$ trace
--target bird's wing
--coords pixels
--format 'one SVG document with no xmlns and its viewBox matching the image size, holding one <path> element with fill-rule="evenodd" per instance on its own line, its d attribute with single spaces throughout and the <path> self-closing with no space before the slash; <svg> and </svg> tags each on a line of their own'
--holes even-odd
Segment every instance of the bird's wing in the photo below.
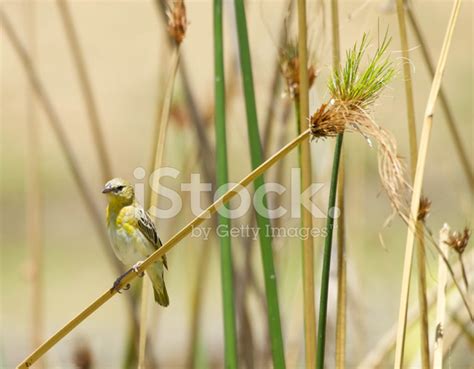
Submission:
<svg viewBox="0 0 474 369">
<path fill-rule="evenodd" d="M 141 232 L 152 245 L 157 249 L 163 245 L 157 233 L 155 225 L 145 211 L 141 206 L 136 206 L 136 216 L 138 220 L 138 227 Z M 166 254 L 162 258 L 164 266 L 168 269 Z"/>
</svg>

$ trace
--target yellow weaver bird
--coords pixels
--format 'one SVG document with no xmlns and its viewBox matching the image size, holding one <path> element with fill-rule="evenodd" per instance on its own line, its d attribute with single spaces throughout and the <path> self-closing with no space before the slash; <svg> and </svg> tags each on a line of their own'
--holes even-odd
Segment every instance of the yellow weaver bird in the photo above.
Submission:
<svg viewBox="0 0 474 369">
<path fill-rule="evenodd" d="M 142 261 L 148 257 L 162 245 L 154 224 L 141 205 L 136 201 L 133 186 L 124 180 L 119 178 L 115 178 L 107 182 L 102 192 L 107 195 L 108 201 L 106 216 L 106 220 L 109 237 L 114 251 L 119 260 L 128 267 L 132 267 L 125 275 L 132 270 L 136 271 Z M 164 268 L 168 269 L 166 256 L 163 256 L 161 260 L 156 262 L 145 270 L 153 285 L 155 301 L 162 306 L 169 306 L 169 299 L 164 280 Z M 118 285 L 123 275 L 115 282 L 114 287 Z"/>
</svg>

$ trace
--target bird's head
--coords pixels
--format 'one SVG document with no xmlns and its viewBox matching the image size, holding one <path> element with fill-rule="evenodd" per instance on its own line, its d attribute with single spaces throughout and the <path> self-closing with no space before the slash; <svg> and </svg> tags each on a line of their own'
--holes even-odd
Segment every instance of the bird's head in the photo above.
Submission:
<svg viewBox="0 0 474 369">
<path fill-rule="evenodd" d="M 102 193 L 106 194 L 110 203 L 116 205 L 126 206 L 132 204 L 134 197 L 134 189 L 132 185 L 126 181 L 120 178 L 114 178 L 106 183 L 104 189 L 103 187 Z"/>
</svg>

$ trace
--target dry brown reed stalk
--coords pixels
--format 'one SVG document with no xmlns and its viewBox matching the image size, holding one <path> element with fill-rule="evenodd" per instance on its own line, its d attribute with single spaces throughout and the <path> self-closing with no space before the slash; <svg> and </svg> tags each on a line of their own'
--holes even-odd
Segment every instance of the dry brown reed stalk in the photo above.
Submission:
<svg viewBox="0 0 474 369">
<path fill-rule="evenodd" d="M 39 122 L 37 113 L 38 113 L 35 94 L 30 85 L 26 95 L 27 103 L 26 109 L 27 121 L 27 169 L 26 178 L 27 198 L 26 203 L 27 209 L 26 213 L 27 219 L 27 241 L 29 248 L 30 281 L 31 289 L 31 345 L 33 348 L 40 344 L 43 335 L 43 240 L 41 228 L 42 218 L 40 156 Z M 36 59 L 36 4 L 32 1 L 25 2 L 26 21 L 26 25 L 28 37 L 28 47 L 33 63 Z M 42 362 L 38 362 L 38 368 L 43 368 Z"/>
<path fill-rule="evenodd" d="M 409 62 L 409 50 L 406 26 L 405 17 L 404 0 L 396 0 L 397 13 L 403 60 L 403 69 L 406 103 L 410 156 L 411 179 L 413 180 L 415 174 L 417 158 L 417 137 L 413 91 L 411 73 L 411 68 Z M 420 324 L 421 358 L 422 368 L 429 369 L 430 365 L 430 361 L 428 331 L 428 317 L 426 295 L 426 268 L 424 234 L 423 226 L 418 220 L 415 225 L 417 238 L 417 259 L 418 298 L 418 302 L 420 306 L 421 317 Z"/>
<path fill-rule="evenodd" d="M 203 176 L 206 182 L 211 183 L 215 189 L 215 181 L 214 177 L 215 171 L 215 165 L 214 161 L 215 155 L 206 130 L 206 122 L 203 116 L 200 112 L 195 98 L 193 93 L 186 61 L 185 56 L 181 54 L 179 68 L 180 77 L 186 101 L 186 106 L 189 111 L 192 125 L 195 131 L 199 144 L 200 156 L 207 159 L 205 161 L 201 161 Z M 169 22 L 167 14 L 168 10 L 168 4 L 166 0 L 154 0 L 158 14 L 165 23 Z M 176 45 L 176 41 L 169 33 L 167 39 L 172 45 Z"/>
<path fill-rule="evenodd" d="M 155 137 L 157 143 L 155 146 L 156 150 L 153 162 L 149 172 L 150 174 L 161 167 L 163 162 L 165 143 L 166 135 L 169 121 L 169 117 L 174 88 L 174 84 L 179 62 L 179 54 L 180 56 L 179 47 L 174 48 L 170 63 L 169 80 L 168 78 L 164 99 L 160 116 L 159 129 L 156 131 L 159 137 Z M 157 199 L 158 201 L 157 191 L 147 191 L 150 193 L 148 207 L 157 206 Z M 159 184 L 156 180 L 151 187 L 155 190 Z M 157 179 L 157 176 L 153 177 Z"/>
<path fill-rule="evenodd" d="M 59 342 L 77 326 L 108 301 L 121 289 L 144 272 L 147 268 L 158 260 L 192 232 L 193 229 L 201 224 L 206 220 L 212 217 L 220 207 L 227 203 L 240 192 L 243 188 L 251 183 L 300 144 L 308 139 L 310 135 L 310 129 L 307 129 L 247 175 L 239 182 L 231 188 L 195 218 L 174 235 L 156 251 L 145 260 L 136 271 L 126 274 L 122 279 L 119 285 L 106 291 L 68 323 L 59 330 L 17 366 L 18 369 L 28 368 Z"/>
<path fill-rule="evenodd" d="M 474 187 L 474 175 L 469 157 L 463 144 L 453 113 L 443 89 L 441 85 L 439 93 L 440 105 L 445 116 L 447 125 L 454 142 L 454 147 L 458 155 L 471 191 Z M 411 4 L 406 3 L 406 11 L 415 36 L 419 45 L 425 63 L 431 77 L 434 78 L 435 70 L 434 64 L 428 50 L 428 46 L 420 28 L 419 23 L 414 12 L 411 8 Z"/>
<path fill-rule="evenodd" d="M 443 73 L 445 68 L 453 33 L 460 7 L 460 0 L 455 0 L 447 28 L 446 33 L 432 85 L 425 112 L 425 116 L 420 141 L 416 170 L 414 180 L 408 223 L 408 230 L 405 251 L 405 257 L 403 270 L 397 336 L 397 342 L 395 354 L 394 369 L 401 369 L 403 365 L 404 350 L 409 291 L 411 276 L 411 272 L 413 253 L 413 245 L 415 237 L 416 227 L 416 222 L 418 215 L 425 166 L 433 119 L 434 109 L 441 83 Z"/>
<path fill-rule="evenodd" d="M 447 243 L 450 235 L 450 229 L 448 225 L 444 224 L 443 228 L 440 230 L 439 245 L 441 252 L 438 259 L 438 269 L 437 284 L 438 288 L 437 295 L 437 301 L 435 325 L 435 336 L 433 358 L 433 369 L 442 369 L 443 363 L 443 350 L 445 326 L 446 306 L 446 287 L 448 275 L 448 271 L 443 259 L 443 255 L 448 260 L 449 247 Z"/>
<path fill-rule="evenodd" d="M 175 44 L 170 63 L 170 71 L 163 103 L 161 107 L 160 122 L 159 124 L 158 137 L 155 137 L 156 142 L 154 160 L 150 169 L 149 174 L 162 167 L 164 154 L 166 136 L 168 125 L 176 75 L 179 63 L 180 50 L 180 46 L 185 37 L 187 25 L 186 12 L 184 1 L 180 0 L 175 0 L 173 8 L 168 11 L 168 31 L 171 37 L 175 40 Z M 149 293 L 151 285 L 149 280 L 145 278 L 142 283 L 140 324 L 139 353 L 138 369 L 144 369 L 146 364 L 145 348 L 146 348 Z M 148 207 L 158 206 L 158 191 L 159 181 L 156 179 L 152 185 L 152 191 L 147 192 L 150 193 Z M 157 178 L 157 176 L 152 177 Z"/>
<path fill-rule="evenodd" d="M 298 51 L 297 56 L 290 59 L 289 69 L 294 73 L 289 78 L 293 78 L 296 83 L 288 84 L 295 99 L 297 105 L 298 121 L 298 133 L 304 131 L 308 125 L 309 107 L 309 90 L 310 84 L 314 79 L 315 74 L 313 69 L 308 64 L 307 37 L 306 4 L 306 0 L 297 0 L 298 24 Z M 315 301 L 314 268 L 314 247 L 312 237 L 307 237 L 302 242 L 303 266 L 302 270 L 303 274 L 304 333 L 305 339 L 305 360 L 307 369 L 313 369 L 316 365 L 316 324 Z M 299 164 L 301 168 L 301 190 L 309 188 L 312 182 L 311 159 L 309 142 L 300 144 L 299 151 Z M 311 229 L 313 220 L 311 212 L 303 206 L 301 206 L 302 216 L 301 227 L 305 229 Z"/>
<path fill-rule="evenodd" d="M 111 164 L 107 152 L 106 145 L 102 129 L 102 123 L 100 119 L 97 106 L 85 60 L 81 47 L 79 39 L 67 0 L 57 0 L 57 4 L 61 17 L 77 71 L 79 79 L 82 95 L 87 111 L 95 145 L 100 164 L 103 183 L 107 182 L 112 176 Z"/>
<path fill-rule="evenodd" d="M 197 137 L 199 151 L 197 157 L 201 158 L 200 162 L 203 175 L 204 181 L 212 184 L 212 188 L 215 188 L 215 155 L 206 130 L 207 122 L 206 118 L 211 119 L 213 115 L 203 115 L 200 111 L 193 93 L 188 71 L 185 56 L 181 54 L 179 65 L 180 78 L 186 102 L 186 107 L 189 111 L 190 121 Z M 165 22 L 167 21 L 168 5 L 166 0 L 155 0 L 157 12 L 161 19 Z M 202 300 L 199 300 L 191 311 L 191 321 L 200 314 Z M 176 44 L 176 40 L 168 33 L 167 39 L 173 48 Z M 188 351 L 187 358 L 194 355 L 190 352 L 195 350 L 193 348 Z M 210 192 L 207 192 L 210 202 L 213 200 Z M 193 332 L 191 336 L 197 337 L 198 332 Z M 211 220 L 215 225 L 216 221 L 214 216 Z M 236 84 L 232 83 L 228 87 L 230 88 Z M 202 288 L 202 281 L 200 285 Z"/>
</svg>

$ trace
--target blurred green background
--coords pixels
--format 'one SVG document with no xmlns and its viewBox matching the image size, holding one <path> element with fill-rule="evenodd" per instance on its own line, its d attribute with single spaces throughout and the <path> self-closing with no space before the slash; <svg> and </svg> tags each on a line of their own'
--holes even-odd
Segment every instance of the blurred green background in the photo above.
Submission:
<svg viewBox="0 0 474 369">
<path fill-rule="evenodd" d="M 152 1 L 70 1 L 72 12 L 95 93 L 114 175 L 132 180 L 135 167 L 147 167 L 151 156 L 153 128 L 157 120 L 158 96 L 164 89 L 171 52 L 167 45 L 164 24 Z M 388 228 L 382 227 L 391 210 L 378 179 L 376 153 L 361 136 L 352 134 L 345 139 L 347 170 L 347 258 L 349 282 L 348 321 L 348 368 L 355 367 L 397 320 L 406 227 L 396 218 Z M 116 277 L 104 253 L 60 149 L 40 106 L 35 120 L 39 131 L 43 246 L 44 338 L 52 334 L 107 288 Z M 0 367 L 10 368 L 18 364 L 31 350 L 31 318 L 30 257 L 27 245 L 26 200 L 28 79 L 4 32 L 0 35 L 1 55 L 1 139 L 1 322 Z M 211 247 L 199 331 L 202 365 L 222 367 L 223 343 L 218 243 L 215 238 L 206 242 L 188 237 L 168 255 L 170 267 L 166 277 L 171 304 L 166 310 L 153 305 L 150 323 L 152 338 L 149 347 L 163 368 L 184 368 L 190 333 L 191 295 L 197 275 L 197 262 L 203 247 Z M 63 122 L 73 152 L 77 155 L 98 208 L 105 209 L 98 162 L 72 58 L 55 1 L 35 1 L 36 68 Z M 341 49 L 347 49 L 367 31 L 376 43 L 378 26 L 381 33 L 389 26 L 392 56 L 400 72 L 379 101 L 374 114 L 378 123 L 395 134 L 401 156 L 408 157 L 408 146 L 401 56 L 397 22 L 393 1 L 341 1 Z M 472 224 L 472 196 L 440 109 L 436 109 L 423 189 L 433 203 L 429 224 L 435 235 L 445 221 L 455 229 Z M 124 297 L 119 294 L 71 333 L 46 356 L 46 368 L 72 368 L 74 347 L 84 340 L 91 349 L 96 368 L 119 368 L 123 358 L 127 323 Z M 442 85 L 451 106 L 471 160 L 473 152 L 473 4 L 469 0 L 462 5 Z M 303 340 L 300 242 L 296 239 L 276 239 L 274 245 L 287 359 L 295 368 L 303 367 Z M 247 1 L 247 14 L 259 118 L 264 122 L 273 67 L 278 57 L 278 37 L 285 1 Z M 202 114 L 213 110 L 212 7 L 211 1 L 187 1 L 189 29 L 181 50 L 192 81 L 192 89 Z M 231 180 L 238 181 L 250 170 L 245 117 L 239 74 L 234 65 L 236 58 L 236 40 L 232 2 L 225 2 L 226 73 L 235 83 L 236 94 L 228 101 L 228 146 Z M 199 144 L 190 121 L 178 76 L 164 163 L 183 171 L 178 179 L 165 182 L 177 190 L 181 182 L 189 182 L 190 172 L 200 172 Z M 310 95 L 311 112 L 327 99 L 326 82 L 331 63 L 328 2 L 308 2 L 309 39 L 319 74 Z M 452 2 L 444 1 L 417 1 L 412 3 L 435 62 L 439 53 Z M 410 29 L 409 35 L 418 133 L 430 87 L 430 79 Z M 328 140 L 312 143 L 314 181 L 327 184 L 314 201 L 325 209 L 334 141 Z M 249 305 L 256 342 L 255 351 L 263 357 L 267 348 L 265 320 L 255 292 L 249 291 Z M 1 5 L 25 43 L 27 39 L 27 1 L 1 1 Z M 449 355 L 453 368 L 473 367 L 472 342 L 462 338 Z M 185 208 L 175 219 L 158 221 L 161 238 L 166 240 L 190 220 L 189 198 L 184 196 Z M 276 113 L 270 151 L 276 151 L 282 130 L 287 142 L 296 135 L 292 119 L 286 127 Z M 436 285 L 436 253 L 431 246 L 428 252 L 428 286 Z M 261 264 L 257 243 L 253 243 L 253 265 L 261 288 Z M 237 268 L 243 269 L 243 243 L 233 240 Z M 334 337 L 335 294 L 330 303 L 329 337 Z M 281 91 L 272 105 L 280 113 L 288 99 Z M 322 239 L 315 239 L 317 275 L 318 282 Z M 297 164 L 294 152 L 285 161 L 284 174 Z M 408 352 L 416 353 L 417 333 L 409 341 Z M 298 226 L 298 220 L 284 218 L 284 226 Z M 215 131 L 211 123 L 206 128 L 212 142 Z M 276 179 L 275 169 L 266 174 L 267 181 Z M 235 224 L 248 224 L 248 217 L 238 220 Z M 280 200 L 286 205 L 289 199 L 285 194 Z M 385 248 L 380 244 L 379 233 L 383 236 Z M 415 355 L 412 367 L 419 366 Z M 416 283 L 411 295 L 416 298 Z"/>
</svg>

